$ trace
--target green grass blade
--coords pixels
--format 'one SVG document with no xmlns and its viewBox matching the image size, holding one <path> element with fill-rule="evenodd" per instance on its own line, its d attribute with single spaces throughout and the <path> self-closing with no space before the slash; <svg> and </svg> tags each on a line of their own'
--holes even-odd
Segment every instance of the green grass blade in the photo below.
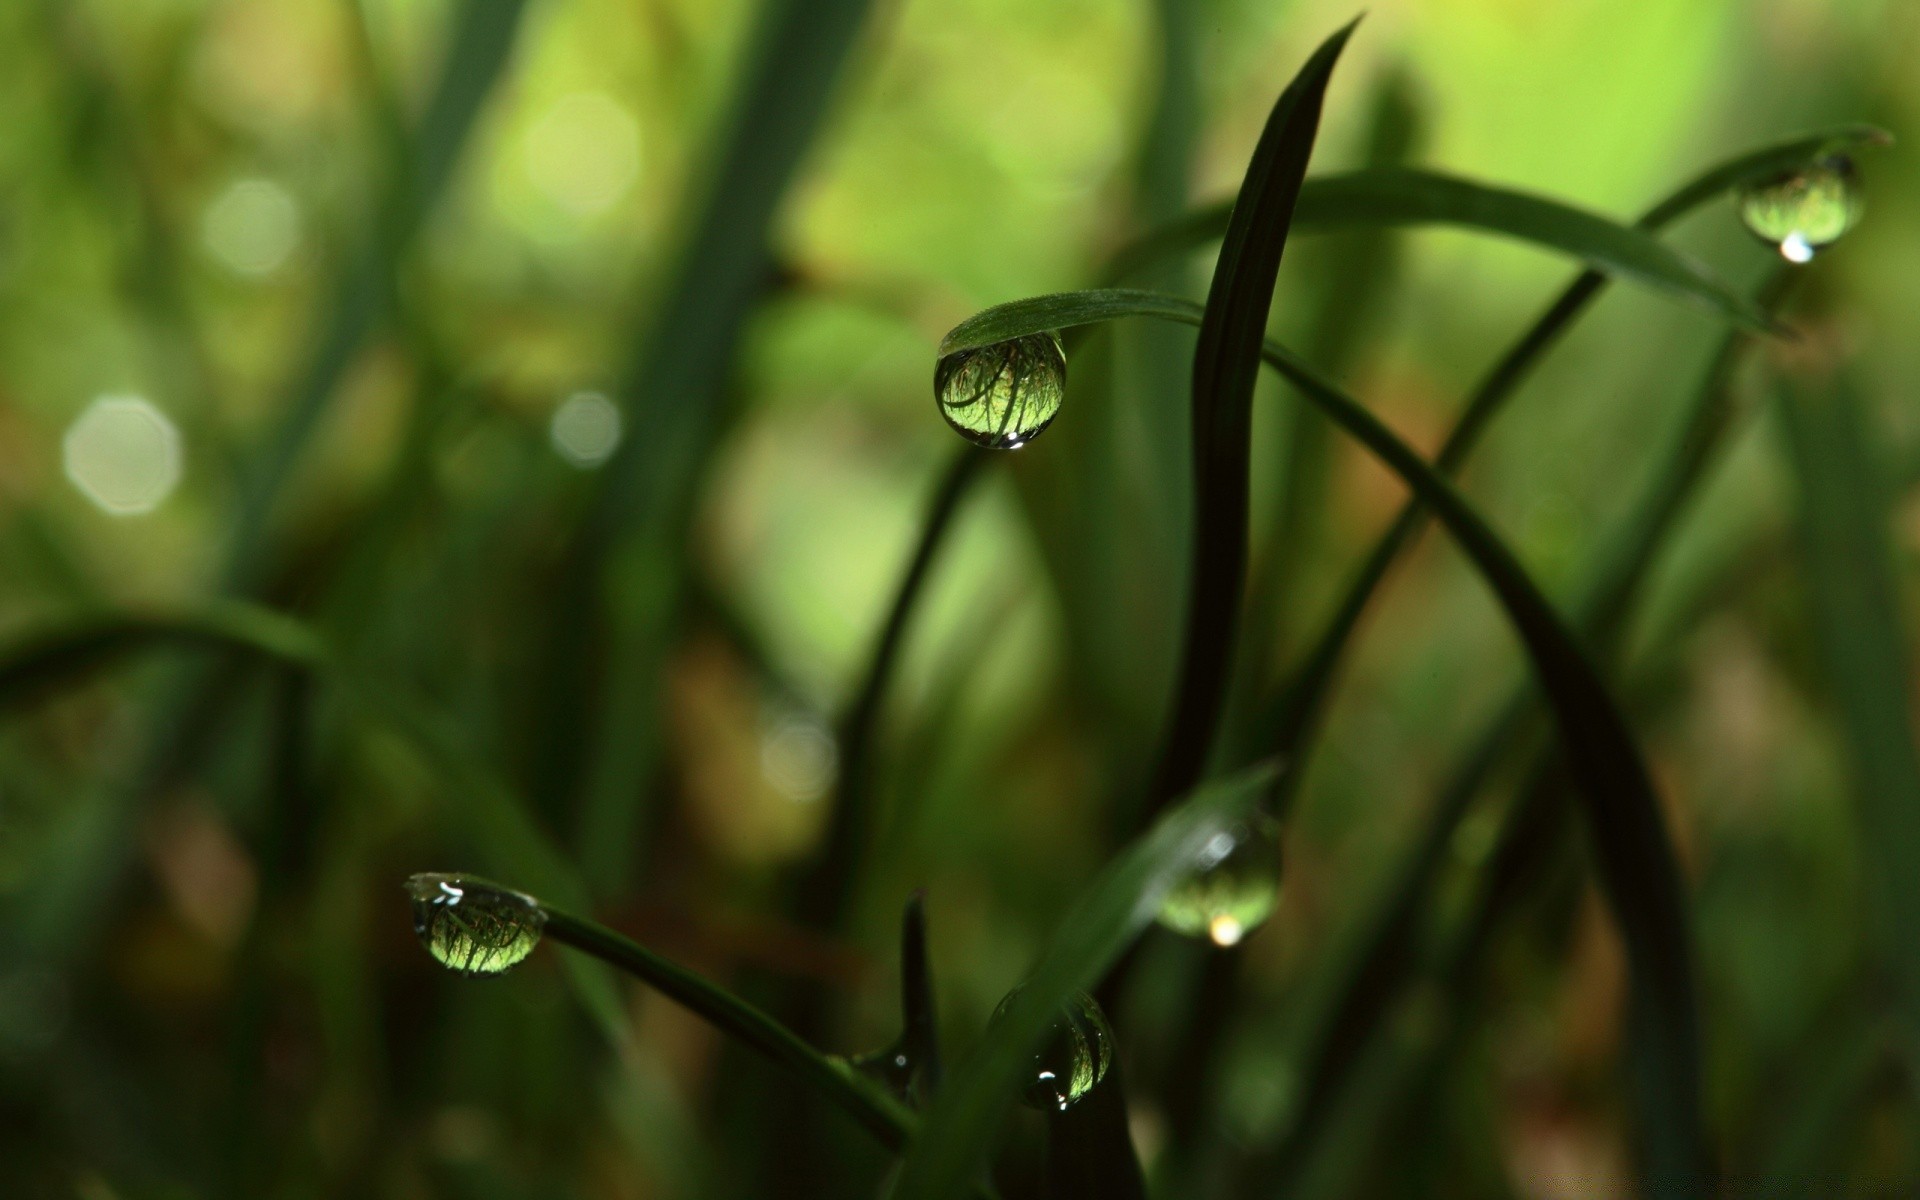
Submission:
<svg viewBox="0 0 1920 1200">
<path fill-rule="evenodd" d="M 1651 239 L 1631 237 L 1632 229 L 1654 230 L 1747 181 L 1780 171 L 1835 148 L 1891 142 L 1890 135 L 1875 127 L 1849 124 L 1766 146 L 1720 163 L 1665 199 L 1631 227 L 1543 197 L 1419 168 L 1377 167 L 1307 179 L 1293 219 L 1298 232 L 1322 232 L 1356 225 L 1384 227 L 1437 224 L 1472 229 L 1512 238 L 1581 259 L 1595 268 L 1683 294 L 1750 324 L 1760 316 L 1744 300 L 1704 268 Z M 1215 204 L 1181 215 L 1115 252 L 1104 276 L 1112 283 L 1128 279 L 1152 262 L 1202 246 L 1225 235 L 1231 205 Z"/>
<path fill-rule="evenodd" d="M 674 254 L 657 302 L 618 387 L 628 427 L 646 435 L 625 438 L 601 472 L 590 512 L 572 548 L 552 609 L 548 677 L 530 711 L 543 726 L 542 792 L 568 798 L 585 787 L 581 828 L 623 847 L 632 847 L 637 798 L 645 795 L 653 758 L 650 742 L 632 733 L 656 725 L 656 693 L 671 603 L 602 618 L 607 578 L 672 568 L 701 471 L 725 423 L 724 389 L 744 320 L 772 274 L 768 240 L 773 217 L 826 115 L 833 85 L 872 7 L 869 0 L 764 0 L 739 88 L 721 127 L 705 183 L 690 199 L 685 239 Z M 596 887 L 615 888 L 623 884 L 630 852 L 594 870 Z"/>
<path fill-rule="evenodd" d="M 1532 686 L 1522 686 L 1501 707 L 1452 770 L 1417 839 L 1391 877 L 1391 885 L 1346 952 L 1313 1030 L 1302 1039 L 1307 1057 L 1297 1114 L 1276 1156 L 1282 1178 L 1293 1177 L 1318 1144 L 1321 1127 L 1329 1119 L 1348 1072 L 1359 1062 L 1413 969 L 1418 927 L 1461 821 L 1538 706 Z M 1609 553 L 1596 564 L 1574 607 L 1576 626 L 1600 659 L 1612 658 L 1627 616 L 1660 548 L 1664 545 L 1728 437 L 1735 415 L 1731 392 L 1733 373 L 1750 338 L 1735 330 L 1727 335 L 1705 374 L 1683 428 Z M 1771 314 L 1796 275 L 1783 269 L 1758 293 L 1757 303 Z"/>
<path fill-rule="evenodd" d="M 858 687 L 839 726 L 840 773 L 829 822 L 821 848 L 800 883 L 796 913 L 802 921 L 820 928 L 838 927 L 852 893 L 859 864 L 865 860 L 872 818 L 871 773 L 872 745 L 882 707 L 914 613 L 959 506 L 986 465 L 989 452 L 969 446 L 955 454 L 936 489 L 915 546 Z"/>
<path fill-rule="evenodd" d="M 258 585 L 266 529 L 275 502 L 358 350 L 391 309 L 393 272 L 448 181 L 484 101 L 509 59 L 525 0 L 466 0 L 458 13 L 438 85 L 430 98 L 415 143 L 415 170 L 392 178 L 373 232 L 340 281 L 308 362 L 290 387 L 279 425 L 244 483 L 226 563 L 225 582 L 229 589 L 244 590 Z"/>
<path fill-rule="evenodd" d="M 1156 776 L 1148 796 L 1148 815 L 1197 782 L 1210 752 L 1226 697 L 1246 570 L 1252 401 L 1260 370 L 1260 352 L 1289 225 L 1315 141 L 1325 90 L 1354 25 L 1350 22 L 1319 46 L 1276 102 L 1250 162 L 1224 238 L 1194 349 L 1191 416 L 1195 504 L 1184 635 L 1171 713 L 1162 740 Z"/>
<path fill-rule="evenodd" d="M 918 1081 L 918 1095 L 928 1098 L 938 1091 L 943 1075 L 931 963 L 928 952 L 924 893 L 917 892 L 910 898 L 903 916 L 900 964 L 903 1020 L 902 1045 Z"/>
<path fill-rule="evenodd" d="M 719 986 L 603 926 L 542 904 L 547 917 L 546 934 L 556 941 L 582 951 L 648 984 L 724 1033 L 751 1048 L 842 1109 L 889 1148 L 898 1149 L 908 1143 L 914 1119 L 903 1107 L 857 1075 L 848 1064 L 823 1055 L 773 1018 Z"/>
<path fill-rule="evenodd" d="M 1828 691 L 1835 703 L 1853 777 L 1862 846 L 1878 910 L 1875 931 L 1883 960 L 1904 1000 L 1903 1020 L 1907 1054 L 1920 1053 L 1920 943 L 1914 936 L 1920 912 L 1920 754 L 1914 745 L 1914 711 L 1909 679 L 1911 659 L 1891 541 L 1894 512 L 1888 498 L 1884 470 L 1869 449 L 1875 442 L 1859 397 L 1845 375 L 1817 383 L 1789 377 L 1781 383 L 1778 407 L 1787 448 L 1799 485 L 1799 541 L 1812 603 L 1813 633 Z"/>
<path fill-rule="evenodd" d="M 1594 842 L 1601 880 L 1625 941 L 1632 974 L 1630 1060 L 1649 1177 L 1684 1188 L 1705 1182 L 1708 1161 L 1699 1105 L 1699 1052 L 1690 943 L 1683 885 L 1647 767 L 1623 715 L 1572 633 L 1505 545 L 1448 482 L 1365 409 L 1274 342 L 1265 341 L 1262 356 L 1402 480 L 1441 520 L 1497 596 L 1525 647 L 1556 717 Z M 989 323 L 1006 337 L 1082 323 L 1069 295 L 1044 298 L 1022 310 L 1002 305 Z M 1198 322 L 1199 306 L 1178 298 L 1136 295 L 1134 315 Z M 1116 292 L 1094 292 L 1083 310 L 1088 320 L 1110 319 L 1123 302 Z M 1045 322 L 1022 329 L 1019 317 Z"/>
<path fill-rule="evenodd" d="M 1041 962 L 1009 1007 L 996 1019 L 993 1037 L 948 1077 L 947 1086 L 930 1109 L 890 1195 L 896 1200 L 933 1200 L 958 1194 L 981 1167 L 1007 1108 L 1021 1089 L 1022 1074 L 1055 1018 L 1071 996 L 1091 986 L 1153 919 L 1161 898 L 1211 839 L 1251 812 L 1276 777 L 1273 768 L 1260 767 L 1203 788 L 1176 805 L 1110 863 L 1058 927 Z"/>
</svg>

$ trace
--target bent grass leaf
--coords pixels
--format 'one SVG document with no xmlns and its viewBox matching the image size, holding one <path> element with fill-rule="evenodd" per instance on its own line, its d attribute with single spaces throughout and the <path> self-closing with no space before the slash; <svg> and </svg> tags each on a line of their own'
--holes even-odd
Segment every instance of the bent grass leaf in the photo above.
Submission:
<svg viewBox="0 0 1920 1200">
<path fill-rule="evenodd" d="M 1192 392 L 1192 457 L 1195 498 L 1184 633 L 1173 700 L 1148 801 L 1149 815 L 1199 779 L 1214 740 L 1228 684 L 1246 569 L 1253 391 L 1260 372 L 1260 350 L 1289 226 L 1317 133 L 1325 91 L 1357 18 L 1323 42 L 1277 100 L 1249 164 L 1225 234 L 1193 353 Z"/>
<path fill-rule="evenodd" d="M 1553 708 L 1594 841 L 1601 879 L 1626 944 L 1632 975 L 1630 1064 L 1650 1179 L 1704 1183 L 1708 1159 L 1699 1106 L 1699 1051 L 1690 941 L 1683 887 L 1648 769 L 1623 715 L 1572 633 L 1503 542 L 1444 478 L 1366 410 L 1270 339 L 1261 346 L 1264 359 L 1395 473 L 1445 525 L 1500 601 L 1524 645 Z M 1179 298 L 1134 293 L 1136 315 L 1199 323 L 1200 307 Z M 1029 306 L 1056 328 L 1080 323 L 1070 294 Z M 1085 308 L 1089 320 L 1110 319 L 1124 303 L 1123 295 L 1096 291 Z M 975 319 L 980 325 L 1019 331 L 1019 311 L 1009 304 Z"/>
<path fill-rule="evenodd" d="M 957 1194 L 980 1168 L 1003 1117 L 1021 1091 L 1033 1057 L 1068 1000 L 1097 981 L 1156 914 L 1162 899 L 1214 837 L 1252 814 L 1278 774 L 1274 767 L 1261 766 L 1205 787 L 1170 808 L 1156 824 L 1113 859 L 1056 930 L 1038 966 L 997 1019 L 990 1038 L 949 1076 L 945 1088 L 929 1111 L 890 1195 L 896 1200 L 932 1200 Z"/>
<path fill-rule="evenodd" d="M 1306 179 L 1293 217 L 1295 230 L 1302 233 L 1329 231 L 1358 225 L 1384 227 L 1435 224 L 1473 229 L 1514 239 L 1581 259 L 1596 269 L 1684 295 L 1748 325 L 1763 320 L 1762 314 L 1705 268 L 1651 238 L 1634 236 L 1660 227 L 1736 187 L 1803 163 L 1827 151 L 1854 146 L 1890 144 L 1892 136 L 1874 126 L 1846 125 L 1783 141 L 1734 157 L 1706 171 L 1629 225 L 1548 198 L 1420 168 L 1378 167 Z M 1197 209 L 1135 239 L 1111 256 L 1105 278 L 1114 283 L 1131 277 L 1148 264 L 1223 237 L 1232 208 L 1224 203 Z"/>
</svg>

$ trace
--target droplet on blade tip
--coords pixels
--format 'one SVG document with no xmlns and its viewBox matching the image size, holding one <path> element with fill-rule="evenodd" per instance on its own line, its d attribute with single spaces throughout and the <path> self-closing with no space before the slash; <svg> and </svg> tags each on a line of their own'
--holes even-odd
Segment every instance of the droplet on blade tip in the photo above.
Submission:
<svg viewBox="0 0 1920 1200">
<path fill-rule="evenodd" d="M 1089 994 L 1078 992 L 1058 1015 L 1045 1041 L 1033 1059 L 1033 1068 L 1023 1091 L 1023 1100 L 1029 1107 L 1046 1112 L 1064 1112 L 1081 1100 L 1105 1079 L 1112 1065 L 1113 1035 L 1102 1009 Z M 1014 988 L 998 1005 L 990 1024 L 1003 1018 L 1025 987 Z"/>
<path fill-rule="evenodd" d="M 936 367 L 935 390 L 939 410 L 950 425 L 966 439 L 989 449 L 1013 450 L 1024 446 L 1046 428 L 1057 414 L 1064 397 L 1066 365 L 1064 351 L 1058 335 L 1048 331 L 943 355 Z"/>
<path fill-rule="evenodd" d="M 1777 248 L 1782 257 L 1795 264 L 1809 263 L 1821 249 L 1837 241 L 1858 223 L 1864 208 L 1857 170 L 1848 156 L 1835 154 L 1819 158 L 1800 167 L 1775 174 L 1748 185 L 1740 192 L 1739 208 L 1742 222 L 1757 238 Z"/>
<path fill-rule="evenodd" d="M 1157 919 L 1163 926 L 1185 937 L 1204 938 L 1221 947 L 1236 945 L 1271 916 L 1278 902 L 1281 873 L 1279 822 L 1263 815 L 1241 823 L 1210 838 L 1196 855 L 1192 868 L 1164 895 Z"/>
<path fill-rule="evenodd" d="M 442 965 L 464 976 L 479 977 L 499 975 L 526 959 L 540 941 L 546 921 L 546 914 L 532 897 L 473 876 L 423 872 L 408 878 L 405 887 L 411 899 L 415 932 L 427 952 Z"/>
</svg>

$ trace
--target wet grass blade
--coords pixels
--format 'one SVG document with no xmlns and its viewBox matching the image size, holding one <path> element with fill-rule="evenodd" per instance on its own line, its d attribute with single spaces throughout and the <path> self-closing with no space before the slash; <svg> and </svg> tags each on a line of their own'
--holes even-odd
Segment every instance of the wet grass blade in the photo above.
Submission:
<svg viewBox="0 0 1920 1200">
<path fill-rule="evenodd" d="M 1339 974 L 1312 1032 L 1303 1039 L 1306 1057 L 1298 1113 L 1275 1156 L 1283 1179 L 1307 1169 L 1303 1160 L 1314 1152 L 1350 1071 L 1361 1059 L 1412 972 L 1419 925 L 1459 825 L 1498 765 L 1515 744 L 1538 705 L 1533 687 L 1523 686 L 1503 704 L 1451 773 L 1416 840 L 1395 872 L 1389 890 L 1340 960 Z M 1728 334 L 1705 373 L 1687 422 L 1610 550 L 1595 567 L 1574 606 L 1576 626 L 1598 657 L 1609 660 L 1616 652 L 1622 628 L 1651 567 L 1725 442 L 1736 415 L 1731 395 L 1733 373 L 1750 338 L 1737 331 Z M 1796 276 L 1784 269 L 1757 293 L 1756 303 L 1772 313 Z"/>
<path fill-rule="evenodd" d="M 556 941 L 582 951 L 648 984 L 734 1039 L 751 1048 L 842 1109 L 889 1148 L 898 1149 L 906 1144 L 914 1127 L 911 1115 L 882 1091 L 859 1078 L 848 1065 L 823 1055 L 773 1018 L 719 986 L 607 928 L 542 903 L 547 919 L 545 933 Z"/>
<path fill-rule="evenodd" d="M 1902 995 L 1905 1049 L 1910 1056 L 1920 1055 L 1920 943 L 1912 936 L 1920 922 L 1920 755 L 1914 744 L 1914 711 L 1909 679 L 1911 659 L 1891 541 L 1894 514 L 1861 401 L 1849 380 L 1842 375 L 1819 382 L 1789 376 L 1780 383 L 1778 410 L 1789 456 L 1799 483 L 1799 531 L 1805 579 L 1811 592 L 1814 640 L 1850 760 L 1862 847 L 1879 910 L 1875 933 L 1886 966 Z"/>
<path fill-rule="evenodd" d="M 1626 720 L 1573 634 L 1505 545 L 1448 482 L 1365 409 L 1277 344 L 1266 340 L 1261 356 L 1406 483 L 1418 501 L 1431 507 L 1499 600 L 1524 645 L 1555 715 L 1592 834 L 1601 881 L 1626 944 L 1632 979 L 1630 1066 L 1649 1178 L 1684 1191 L 1707 1181 L 1709 1166 L 1699 1102 L 1699 1049 L 1688 916 L 1683 887 L 1649 772 Z M 1069 296 L 1053 296 L 1025 311 L 1026 318 L 1047 322 L 1023 330 L 1004 305 L 988 323 L 1012 336 L 1081 323 Z M 1180 298 L 1135 295 L 1135 314 L 1196 323 L 1203 318 L 1197 306 Z M 1110 319 L 1121 302 L 1114 292 L 1095 292 L 1085 308 L 1089 320 Z"/>
<path fill-rule="evenodd" d="M 1378 167 L 1306 179 L 1294 217 L 1295 230 L 1306 234 L 1359 225 L 1381 227 L 1438 224 L 1478 230 L 1520 240 L 1582 259 L 1593 267 L 1683 292 L 1727 312 L 1759 315 L 1703 268 L 1656 242 L 1621 236 L 1630 227 L 1547 198 L 1419 168 Z M 1889 133 L 1872 126 L 1848 124 L 1763 147 L 1715 165 L 1649 211 L 1633 227 L 1654 230 L 1743 183 L 1791 167 L 1832 149 L 1892 142 Z M 1104 278 L 1112 283 L 1128 279 L 1153 262 L 1197 248 L 1224 236 L 1232 206 L 1214 204 L 1182 215 L 1132 241 L 1110 256 Z"/>
<path fill-rule="evenodd" d="M 1042 960 L 1008 1008 L 996 1019 L 993 1036 L 950 1075 L 945 1089 L 929 1111 L 890 1195 L 896 1200 L 933 1200 L 958 1194 L 981 1168 L 1007 1108 L 1021 1089 L 1022 1074 L 1060 1011 L 1072 995 L 1091 986 L 1153 919 L 1161 898 L 1211 839 L 1251 812 L 1276 778 L 1274 769 L 1261 766 L 1208 786 L 1173 807 L 1109 864 L 1057 929 Z"/>
<path fill-rule="evenodd" d="M 1149 816 L 1199 779 L 1214 740 L 1226 694 L 1246 572 L 1252 401 L 1275 283 L 1292 216 L 1317 133 L 1324 94 L 1354 24 L 1350 22 L 1320 45 L 1276 102 L 1250 162 L 1227 227 L 1194 350 L 1192 384 L 1192 453 L 1195 499 L 1184 633 L 1173 702 L 1146 811 Z"/>
</svg>

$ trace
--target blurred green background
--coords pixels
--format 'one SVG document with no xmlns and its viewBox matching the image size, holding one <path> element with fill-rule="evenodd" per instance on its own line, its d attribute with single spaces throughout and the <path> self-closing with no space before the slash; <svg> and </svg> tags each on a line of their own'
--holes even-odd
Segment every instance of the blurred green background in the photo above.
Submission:
<svg viewBox="0 0 1920 1200">
<path fill-rule="evenodd" d="M 924 887 L 948 1045 L 960 1054 L 1113 845 L 1114 811 L 1144 784 L 1177 650 L 1184 562 L 1186 334 L 1122 326 L 1082 350 L 1056 428 L 985 474 L 958 511 L 878 727 L 872 837 L 843 929 L 808 929 L 785 898 L 827 823 L 845 709 L 956 441 L 929 396 L 940 334 L 989 303 L 1096 283 L 1106 257 L 1142 227 L 1233 191 L 1276 92 L 1348 9 L 1316 0 L 821 0 L 13 0 L 0 17 L 0 645 L 109 612 L 167 613 L 241 596 L 310 618 L 369 679 L 439 715 L 466 765 L 454 771 L 326 689 L 247 659 L 181 647 L 127 656 L 73 684 L 7 697 L 0 729 L 0 1194 L 15 1196 L 747 1197 L 779 1194 L 772 1074 L 652 993 L 623 993 L 630 1033 L 616 1045 L 577 1006 L 551 953 L 498 982 L 450 978 L 413 945 L 400 881 L 412 871 L 476 868 L 537 890 L 527 847 L 484 817 L 463 769 L 499 778 L 579 870 L 601 919 L 751 995 L 811 979 L 836 998 L 821 1041 L 850 1054 L 893 1037 L 896 914 Z M 1714 1132 L 1732 1178 L 1912 1187 L 1920 1159 L 1862 812 L 1920 813 L 1920 795 L 1881 793 L 1847 731 L 1845 685 L 1821 650 L 1797 484 L 1760 349 L 1737 389 L 1750 418 L 1659 563 L 1616 681 L 1656 770 L 1693 888 Z M 1920 112 L 1920 6 L 1900 0 L 1377 0 L 1333 82 L 1313 170 L 1352 168 L 1397 136 L 1410 160 L 1627 217 L 1719 157 L 1811 128 L 1867 120 L 1906 138 Z M 1437 971 L 1407 991 L 1315 1148 L 1297 1195 L 1585 1196 L 1620 1192 L 1631 1170 L 1616 1076 L 1623 970 L 1615 936 L 1576 856 L 1533 891 L 1460 1000 Z M 1363 629 L 1288 827 L 1281 912 L 1249 941 L 1203 1158 L 1256 1163 L 1293 1121 L 1310 1014 L 1459 751 L 1525 670 L 1500 612 L 1443 536 L 1428 535 L 1394 574 Z M 1568 594 L 1645 483 L 1720 335 L 1712 316 L 1622 284 L 1555 350 L 1490 436 L 1464 483 L 1553 596 Z M 1469 388 L 1571 270 L 1538 250 L 1454 231 L 1300 237 L 1283 263 L 1272 325 L 1429 454 Z M 1849 377 L 1886 503 L 1872 510 L 1907 614 L 1919 557 L 1920 202 L 1910 153 L 1864 154 L 1865 223 L 1807 270 L 1790 313 L 1806 353 Z M 1248 619 L 1254 689 L 1283 673 L 1402 496 L 1396 482 L 1265 385 L 1255 417 L 1255 559 L 1280 582 Z M 1156 942 L 1115 1019 L 1136 1089 L 1134 1137 L 1167 1196 L 1239 1193 L 1174 1153 L 1160 1080 L 1181 1043 L 1198 951 Z M 1436 946 L 1462 912 L 1515 778 L 1463 821 L 1428 916 Z M 1674 238 L 1745 288 L 1776 262 L 1719 202 Z M 872 1194 L 877 1163 L 833 1127 L 817 1195 Z M 767 61 L 754 32 L 787 20 L 772 104 L 739 99 Z M 1031 1130 L 1016 1131 L 1003 1191 L 1031 1196 Z M 1203 297 L 1208 254 L 1157 281 Z M 1907 647 L 1877 647 L 1905 684 Z"/>
</svg>

